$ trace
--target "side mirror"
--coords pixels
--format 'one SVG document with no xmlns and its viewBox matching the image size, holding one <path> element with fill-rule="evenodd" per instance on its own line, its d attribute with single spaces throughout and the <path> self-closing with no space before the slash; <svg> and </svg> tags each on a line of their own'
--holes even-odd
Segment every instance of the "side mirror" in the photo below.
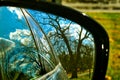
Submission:
<svg viewBox="0 0 120 80">
<path fill-rule="evenodd" d="M 109 40 L 108 36 L 106 32 L 102 27 L 102 26 L 92 19 L 85 14 L 76 11 L 67 7 L 50 3 L 39 1 L 31 1 L 23 0 L 25 1 L 16 0 L 10 1 L 12 0 L 0 0 L 0 79 L 5 80 L 18 80 L 16 79 L 23 80 L 58 80 L 66 80 L 69 78 L 78 78 L 82 80 L 87 80 L 85 79 L 94 80 L 104 80 L 106 72 L 108 62 L 109 50 Z"/>
</svg>

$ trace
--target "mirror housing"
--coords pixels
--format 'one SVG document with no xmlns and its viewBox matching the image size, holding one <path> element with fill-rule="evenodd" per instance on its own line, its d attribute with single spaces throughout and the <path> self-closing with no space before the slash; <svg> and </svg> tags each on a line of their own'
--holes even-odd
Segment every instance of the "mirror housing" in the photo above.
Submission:
<svg viewBox="0 0 120 80">
<path fill-rule="evenodd" d="M 31 9 L 39 11 L 41 11 L 49 13 L 63 17 L 75 22 L 78 24 L 81 24 L 79 25 L 84 26 L 85 29 L 89 31 L 93 35 L 95 43 L 95 62 L 92 80 L 104 80 L 107 68 L 109 52 L 109 38 L 106 32 L 101 25 L 85 14 L 74 10 L 70 8 L 63 6 L 51 3 L 41 1 L 37 0 L 36 1 L 32 0 L 23 0 L 25 1 L 17 0 L 0 0 L 0 7 L 3 6 L 9 6 L 25 8 Z"/>
</svg>

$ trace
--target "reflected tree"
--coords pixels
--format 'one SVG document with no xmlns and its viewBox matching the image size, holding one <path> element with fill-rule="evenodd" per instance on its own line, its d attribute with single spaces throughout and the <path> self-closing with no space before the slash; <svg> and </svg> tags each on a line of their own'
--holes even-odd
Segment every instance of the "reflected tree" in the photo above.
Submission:
<svg viewBox="0 0 120 80">
<path fill-rule="evenodd" d="M 79 69 L 79 71 L 89 70 L 89 72 L 92 67 L 93 57 L 93 53 L 94 47 L 93 38 L 90 32 L 89 32 L 79 25 L 65 18 L 60 17 L 49 14 L 43 13 L 45 14 L 38 12 L 33 12 L 35 13 L 31 13 L 31 14 L 40 25 L 44 28 L 44 33 L 45 31 L 48 38 L 49 38 L 55 50 L 57 55 L 59 56 L 62 63 L 62 64 L 67 71 L 67 72 L 72 74 L 71 78 L 76 78 L 78 77 L 77 73 Z M 37 15 L 34 15 L 35 14 Z M 48 28 L 45 28 L 46 27 Z"/>
</svg>

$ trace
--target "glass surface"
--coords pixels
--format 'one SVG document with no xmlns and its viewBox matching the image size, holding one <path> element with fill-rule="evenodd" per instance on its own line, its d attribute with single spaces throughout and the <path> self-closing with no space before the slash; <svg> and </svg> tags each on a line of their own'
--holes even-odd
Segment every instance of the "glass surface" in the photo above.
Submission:
<svg viewBox="0 0 120 80">
<path fill-rule="evenodd" d="M 92 75 L 94 64 L 94 58 L 95 52 L 94 39 L 92 36 L 92 34 L 83 27 L 72 21 L 62 17 L 43 12 L 27 9 L 11 7 L 0 7 L 0 80 L 66 80 L 69 78 L 78 78 L 81 80 L 90 80 Z"/>
</svg>

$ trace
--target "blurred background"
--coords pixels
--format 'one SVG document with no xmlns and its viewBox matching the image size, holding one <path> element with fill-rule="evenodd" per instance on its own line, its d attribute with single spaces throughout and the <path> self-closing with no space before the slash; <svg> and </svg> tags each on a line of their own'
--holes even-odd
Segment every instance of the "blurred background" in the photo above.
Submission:
<svg viewBox="0 0 120 80">
<path fill-rule="evenodd" d="M 108 34 L 110 38 L 110 51 L 109 62 L 106 76 L 108 80 L 120 80 L 120 34 L 119 36 L 120 32 L 120 0 L 46 0 L 50 2 L 52 1 L 58 3 L 56 4 L 61 4 L 75 9 L 81 12 L 84 12 L 85 13 L 94 19 L 102 25 L 108 33 Z"/>
</svg>

